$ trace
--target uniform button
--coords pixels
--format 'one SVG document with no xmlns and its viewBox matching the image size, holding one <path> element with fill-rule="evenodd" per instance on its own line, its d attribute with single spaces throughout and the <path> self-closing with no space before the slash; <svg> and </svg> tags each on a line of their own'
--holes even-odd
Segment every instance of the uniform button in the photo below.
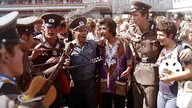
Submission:
<svg viewBox="0 0 192 108">
<path fill-rule="evenodd" d="M 157 49 L 156 45 L 155 47 L 154 45 L 152 48 L 153 51 L 156 51 Z"/>
</svg>

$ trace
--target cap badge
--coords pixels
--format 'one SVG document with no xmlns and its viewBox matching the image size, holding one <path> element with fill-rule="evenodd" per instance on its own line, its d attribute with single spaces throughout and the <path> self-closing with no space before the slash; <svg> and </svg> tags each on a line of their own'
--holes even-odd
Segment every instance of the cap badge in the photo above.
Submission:
<svg viewBox="0 0 192 108">
<path fill-rule="evenodd" d="M 82 21 L 80 21 L 79 24 L 79 26 L 84 26 L 86 24 Z"/>
<path fill-rule="evenodd" d="M 47 21 L 50 23 L 54 23 L 55 21 L 55 20 L 51 18 Z"/>
</svg>

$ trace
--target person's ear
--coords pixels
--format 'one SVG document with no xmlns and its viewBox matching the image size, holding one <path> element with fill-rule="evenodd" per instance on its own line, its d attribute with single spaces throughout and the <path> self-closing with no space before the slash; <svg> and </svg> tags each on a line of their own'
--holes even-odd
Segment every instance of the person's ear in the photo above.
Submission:
<svg viewBox="0 0 192 108">
<path fill-rule="evenodd" d="M 169 38 L 173 39 L 174 35 L 173 37 L 173 33 L 172 33 L 168 35 L 168 39 Z"/>
<path fill-rule="evenodd" d="M 27 35 L 26 34 L 22 34 L 21 36 L 20 34 L 20 39 L 25 40 L 23 41 L 27 41 Z"/>
<path fill-rule="evenodd" d="M 42 26 L 41 29 L 41 30 L 44 34 L 45 28 L 45 26 Z"/>
<path fill-rule="evenodd" d="M 144 17 L 148 20 L 149 15 L 148 14 L 144 14 Z"/>
<path fill-rule="evenodd" d="M 75 31 L 74 30 L 70 30 L 73 36 L 75 33 Z"/>
<path fill-rule="evenodd" d="M 0 57 L 1 55 L 0 60 L 3 62 L 1 63 L 8 64 L 9 62 L 9 57 L 7 52 L 6 51 L 2 51 L 4 52 L 1 52 Z"/>
</svg>

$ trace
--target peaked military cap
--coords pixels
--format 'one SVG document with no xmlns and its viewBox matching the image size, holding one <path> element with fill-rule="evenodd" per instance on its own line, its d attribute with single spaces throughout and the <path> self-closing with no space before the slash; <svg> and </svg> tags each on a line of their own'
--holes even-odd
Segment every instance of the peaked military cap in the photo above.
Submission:
<svg viewBox="0 0 192 108">
<path fill-rule="evenodd" d="M 50 13 L 45 13 L 47 14 L 43 14 L 41 17 L 44 21 L 45 26 L 50 27 L 58 27 L 62 20 L 64 20 L 64 16 L 63 18 L 61 15 Z"/>
<path fill-rule="evenodd" d="M 172 19 L 184 19 L 184 15 L 182 13 L 178 12 L 172 14 Z"/>
<path fill-rule="evenodd" d="M 17 25 L 16 25 L 18 32 L 18 34 L 23 34 L 23 33 L 27 34 L 31 34 L 32 33 L 33 35 L 34 31 L 34 24 L 38 19 L 39 18 L 35 16 L 32 16 L 28 17 L 17 19 Z"/>
<path fill-rule="evenodd" d="M 16 24 L 17 18 L 19 13 L 16 11 L 12 12 L 11 12 L 1 17 L 0 18 L 0 43 L 9 44 L 18 43 L 25 42 L 21 40 L 20 40 L 18 36 L 18 33 L 16 28 Z"/>
<path fill-rule="evenodd" d="M 130 13 L 132 13 L 139 10 L 149 11 L 149 10 L 152 6 L 148 4 L 138 1 L 131 1 L 131 8 Z"/>
<path fill-rule="evenodd" d="M 80 18 L 77 18 L 71 22 L 70 26 L 69 27 L 69 28 L 74 30 L 81 27 L 86 27 L 87 20 L 85 19 L 87 18 L 82 17 L 78 17 Z"/>
</svg>

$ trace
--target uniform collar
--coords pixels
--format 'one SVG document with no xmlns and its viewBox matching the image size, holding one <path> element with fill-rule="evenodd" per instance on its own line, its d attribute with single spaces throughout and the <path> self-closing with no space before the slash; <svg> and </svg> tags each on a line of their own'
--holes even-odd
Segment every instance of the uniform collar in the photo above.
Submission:
<svg viewBox="0 0 192 108">
<path fill-rule="evenodd" d="M 14 77 L 10 77 L 10 76 L 4 74 L 0 74 L 0 81 L 3 80 L 1 81 L 6 80 L 10 80 L 10 84 L 11 83 L 15 85 L 18 85 L 16 83 L 16 79 Z"/>
<path fill-rule="evenodd" d="M 75 39 L 74 41 L 73 39 L 72 44 L 74 44 L 74 45 L 79 47 L 79 45 L 77 41 Z M 87 40 L 85 41 L 83 46 L 84 46 L 89 43 L 88 42 L 88 41 Z"/>
<path fill-rule="evenodd" d="M 44 47 L 45 46 L 47 48 L 52 48 L 54 47 L 50 45 L 46 40 L 44 36 L 43 36 L 41 40 L 41 41 Z M 59 48 L 60 46 L 58 36 L 56 40 L 57 41 L 56 46 L 55 44 L 54 48 Z"/>
</svg>

